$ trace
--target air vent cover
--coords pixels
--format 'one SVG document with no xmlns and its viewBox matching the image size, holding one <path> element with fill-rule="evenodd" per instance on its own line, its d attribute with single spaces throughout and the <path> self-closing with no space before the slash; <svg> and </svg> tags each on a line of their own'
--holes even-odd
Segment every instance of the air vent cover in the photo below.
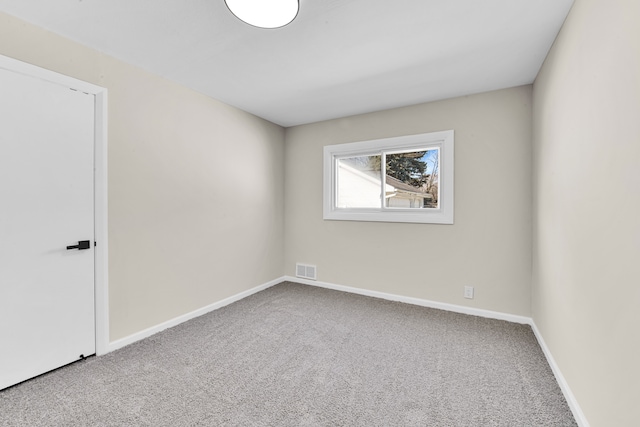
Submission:
<svg viewBox="0 0 640 427">
<path fill-rule="evenodd" d="M 297 263 L 296 266 L 296 277 L 298 277 L 312 280 L 316 280 L 316 266 L 314 265 L 310 265 Z"/>
</svg>

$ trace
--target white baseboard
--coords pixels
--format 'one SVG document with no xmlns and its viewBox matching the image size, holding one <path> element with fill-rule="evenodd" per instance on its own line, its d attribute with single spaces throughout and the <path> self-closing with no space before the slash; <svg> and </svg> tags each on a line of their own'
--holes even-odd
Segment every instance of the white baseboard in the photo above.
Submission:
<svg viewBox="0 0 640 427">
<path fill-rule="evenodd" d="M 286 280 L 283 276 L 268 282 L 219 301 L 191 312 L 185 314 L 128 336 L 109 343 L 106 350 L 103 354 L 116 350 L 130 344 L 148 337 L 164 330 L 228 305 L 235 302 L 280 283 Z"/>
<path fill-rule="evenodd" d="M 585 416 L 578 403 L 560 369 L 552 355 L 543 338 L 534 321 L 532 320 L 530 324 L 541 348 L 547 360 L 558 383 L 579 427 L 588 427 L 590 426 Z"/>
<path fill-rule="evenodd" d="M 399 302 L 426 307 L 487 318 L 503 320 L 515 323 L 524 324 L 531 324 L 532 320 L 528 317 L 499 312 L 433 301 L 387 293 L 340 285 L 324 282 L 302 279 L 297 277 L 285 276 L 285 280 L 292 282 L 335 290 Z"/>
</svg>

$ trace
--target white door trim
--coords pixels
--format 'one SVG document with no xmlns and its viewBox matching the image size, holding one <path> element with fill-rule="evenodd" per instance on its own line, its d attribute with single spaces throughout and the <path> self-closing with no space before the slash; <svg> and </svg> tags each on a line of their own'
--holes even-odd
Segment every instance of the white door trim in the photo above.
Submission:
<svg viewBox="0 0 640 427">
<path fill-rule="evenodd" d="M 94 215 L 95 237 L 97 244 L 94 251 L 95 259 L 95 324 L 96 354 L 101 355 L 109 352 L 109 319 L 108 288 L 108 219 L 107 162 L 108 158 L 107 143 L 107 89 L 33 65 L 4 56 L 0 54 L 0 68 L 10 71 L 37 78 L 87 93 L 95 95 L 94 176 Z"/>
</svg>

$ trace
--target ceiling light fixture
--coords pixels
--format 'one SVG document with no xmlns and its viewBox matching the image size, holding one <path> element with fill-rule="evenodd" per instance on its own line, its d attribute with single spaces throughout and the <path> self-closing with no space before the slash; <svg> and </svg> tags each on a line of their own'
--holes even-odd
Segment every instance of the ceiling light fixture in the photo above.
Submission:
<svg viewBox="0 0 640 427">
<path fill-rule="evenodd" d="M 288 24 L 294 20 L 298 13 L 299 7 L 299 0 L 225 0 L 228 9 L 238 18 L 246 23 L 256 27 L 272 29 L 282 27 Z"/>
</svg>

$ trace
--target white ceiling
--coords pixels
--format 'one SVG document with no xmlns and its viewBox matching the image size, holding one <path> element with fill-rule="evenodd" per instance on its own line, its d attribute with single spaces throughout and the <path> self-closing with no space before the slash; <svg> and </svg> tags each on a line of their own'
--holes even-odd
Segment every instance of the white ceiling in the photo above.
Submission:
<svg viewBox="0 0 640 427">
<path fill-rule="evenodd" d="M 300 0 L 300 12 L 292 23 L 280 29 L 259 29 L 242 23 L 229 12 L 223 0 L 0 0 L 1 10 L 106 53 L 283 126 L 289 126 L 532 83 L 574 0 Z"/>
</svg>

